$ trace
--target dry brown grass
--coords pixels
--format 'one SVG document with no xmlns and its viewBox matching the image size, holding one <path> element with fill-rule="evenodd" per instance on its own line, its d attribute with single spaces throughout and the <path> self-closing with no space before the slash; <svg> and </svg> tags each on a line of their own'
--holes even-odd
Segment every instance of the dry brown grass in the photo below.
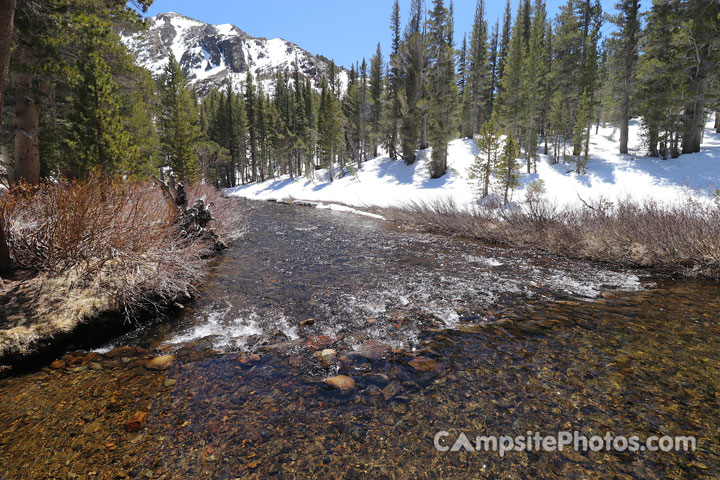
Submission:
<svg viewBox="0 0 720 480">
<path fill-rule="evenodd" d="M 433 230 L 516 246 L 528 246 L 555 254 L 631 267 L 646 267 L 670 273 L 720 279 L 720 208 L 689 201 L 681 204 L 665 205 L 652 201 L 640 203 L 624 199 L 616 203 L 598 202 L 571 209 L 560 209 L 544 201 L 537 201 L 507 209 L 490 206 L 479 206 L 469 210 L 461 210 L 451 201 L 409 204 L 404 208 L 391 210 L 388 214 L 393 219 L 407 222 Z"/>
<path fill-rule="evenodd" d="M 167 213 L 167 207 L 160 192 L 148 182 L 130 182 L 93 176 L 89 180 L 46 184 L 39 187 L 19 186 L 0 200 L 0 210 L 12 259 L 19 268 L 36 273 L 28 279 L 8 286 L 13 289 L 0 296 L 0 357 L 11 351 L 23 353 L 32 350 L 34 344 L 108 313 L 122 313 L 128 321 L 141 312 L 156 310 L 191 298 L 195 287 L 203 279 L 206 263 L 216 250 L 215 236 L 203 231 L 183 232 Z M 189 204 L 204 195 L 207 202 L 214 202 L 213 211 L 215 218 L 207 228 L 230 240 L 242 233 L 242 219 L 235 212 L 223 212 L 224 200 L 212 187 L 200 186 L 188 190 Z"/>
</svg>

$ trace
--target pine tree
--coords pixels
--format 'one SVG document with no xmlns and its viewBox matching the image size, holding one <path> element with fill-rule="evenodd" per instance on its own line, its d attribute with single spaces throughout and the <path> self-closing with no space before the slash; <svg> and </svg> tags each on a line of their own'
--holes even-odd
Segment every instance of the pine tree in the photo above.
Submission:
<svg viewBox="0 0 720 480">
<path fill-rule="evenodd" d="M 602 11 L 598 1 L 584 0 L 570 0 L 561 9 L 556 21 L 557 27 L 554 37 L 553 53 L 554 59 L 552 81 L 566 105 L 561 109 L 567 113 L 562 134 L 563 143 L 568 139 L 572 140 L 573 148 L 572 153 L 580 171 L 582 163 L 589 153 L 583 146 L 590 144 L 586 140 L 590 133 L 590 128 L 597 102 L 596 94 L 598 79 L 598 43 L 602 21 Z M 584 96 L 586 111 L 581 111 L 581 100 Z"/>
<path fill-rule="evenodd" d="M 466 85 L 468 84 L 467 59 L 467 43 L 466 34 L 463 37 L 462 45 L 458 53 L 458 80 L 457 84 L 458 88 L 459 104 L 463 106 L 463 109 L 461 113 L 461 118 L 460 133 L 462 136 L 462 123 L 464 122 L 467 115 L 464 107 L 465 103 L 465 95 Z"/>
<path fill-rule="evenodd" d="M 501 93 L 499 99 L 500 103 L 501 121 L 505 128 L 513 132 L 516 136 L 521 135 L 524 111 L 524 93 L 522 88 L 523 68 L 527 54 L 527 45 L 525 41 L 525 22 L 523 16 L 523 5 L 519 4 L 518 13 L 512 31 L 512 35 L 501 80 Z"/>
<path fill-rule="evenodd" d="M 117 144 L 119 140 L 115 125 L 126 123 L 128 110 L 124 109 L 128 92 L 133 90 L 133 83 L 139 71 L 117 33 L 121 29 L 130 33 L 143 27 L 136 9 L 145 11 L 151 1 L 137 0 L 131 3 L 118 0 L 101 1 L 95 0 L 47 0 L 42 2 L 30 1 L 18 2 L 14 22 L 14 44 L 10 68 L 13 87 L 10 91 L 15 105 L 15 160 L 13 180 L 22 178 L 31 183 L 39 183 L 40 175 L 59 174 L 69 169 L 68 164 L 88 163 L 87 157 L 76 160 L 69 158 L 74 155 L 70 147 L 73 141 L 79 141 L 79 123 L 72 125 L 71 114 L 76 122 L 92 117 L 89 106 L 81 106 L 79 96 L 84 94 L 78 86 L 82 78 L 95 85 L 106 96 L 96 113 L 106 110 L 99 122 L 107 124 L 108 129 L 100 143 L 103 147 L 96 151 L 107 151 L 111 144 Z M 89 48 L 99 53 L 88 59 L 84 53 Z M 46 136 L 56 144 L 44 146 L 42 139 Z M 99 64 L 100 60 L 106 65 L 101 69 L 92 67 L 91 63 Z M 43 160 L 41 153 L 53 155 L 52 159 Z M 104 116 L 112 110 L 112 121 Z M 83 107 L 89 109 L 84 113 L 79 112 Z M 71 133 L 69 127 L 77 127 Z"/>
<path fill-rule="evenodd" d="M 476 190 L 479 197 L 484 198 L 488 196 L 491 176 L 498 159 L 498 154 L 501 144 L 501 132 L 500 127 L 497 121 L 497 114 L 493 113 L 490 119 L 484 123 L 476 140 L 479 148 L 483 154 L 477 155 L 470 169 L 469 175 L 470 179 L 477 181 Z"/>
<path fill-rule="evenodd" d="M 361 97 L 362 93 L 359 79 L 353 65 L 350 74 L 346 93 L 342 102 L 342 111 L 347 122 L 347 127 L 345 132 L 348 149 L 350 152 L 352 160 L 356 163 L 358 169 L 361 168 L 362 159 L 361 148 L 361 141 L 363 132 L 362 127 L 361 105 L 362 101 Z"/>
<path fill-rule="evenodd" d="M 508 204 L 513 191 L 520 186 L 520 174 L 517 159 L 520 153 L 520 149 L 511 131 L 506 137 L 502 153 L 495 165 L 493 173 L 499 193 L 502 193 L 504 205 Z"/>
<path fill-rule="evenodd" d="M 470 45 L 468 64 L 469 75 L 467 88 L 468 93 L 463 100 L 463 119 L 464 123 L 463 132 L 464 136 L 472 138 L 479 127 L 489 116 L 490 101 L 488 97 L 489 83 L 489 69 L 487 35 L 487 24 L 485 20 L 485 0 L 478 0 L 475 15 Z"/>
<path fill-rule="evenodd" d="M 376 53 L 371 59 L 370 76 L 370 86 L 369 84 L 371 114 L 369 127 L 370 129 L 370 144 L 373 156 L 378 157 L 378 147 L 383 136 L 382 125 L 382 118 L 383 106 L 382 102 L 383 96 L 383 77 L 382 72 L 383 58 L 380 44 L 378 42 Z"/>
<path fill-rule="evenodd" d="M 257 97 L 252 74 L 249 70 L 246 75 L 245 88 L 245 97 L 246 113 L 248 121 L 249 148 L 251 164 L 250 173 L 251 181 L 254 182 L 258 181 L 258 169 L 259 165 L 258 144 L 258 136 L 257 129 L 258 117 L 256 101 Z"/>
<path fill-rule="evenodd" d="M 400 51 L 401 40 L 400 31 L 400 13 L 399 0 L 395 0 L 391 17 L 392 43 L 392 48 L 390 58 L 390 68 L 388 82 L 391 105 L 390 115 L 391 129 L 391 133 L 389 141 L 389 154 L 392 159 L 397 159 L 398 155 L 397 149 L 399 141 L 399 124 L 401 117 L 401 100 L 400 100 L 402 84 Z"/>
<path fill-rule="evenodd" d="M 321 94 L 319 115 L 318 119 L 319 153 L 319 157 L 324 168 L 328 169 L 328 175 L 330 182 L 334 181 L 334 166 L 336 158 L 343 143 L 342 138 L 343 132 L 340 107 L 337 100 L 331 90 L 327 81 L 323 77 L 321 88 Z"/>
<path fill-rule="evenodd" d="M 99 167 L 108 173 L 117 173 L 137 159 L 137 148 L 131 144 L 129 134 L 125 131 L 117 85 L 103 56 L 106 40 L 111 31 L 111 24 L 97 22 L 86 16 L 75 17 L 82 26 L 84 42 L 77 65 L 77 74 L 72 81 L 73 95 L 73 109 L 69 119 L 69 134 L 66 142 L 72 153 L 66 167 L 65 174 L 71 177 L 83 177 L 94 168 Z"/>
<path fill-rule="evenodd" d="M 428 23 L 429 27 L 428 42 L 428 138 L 432 147 L 432 161 L 430 165 L 430 172 L 431 178 L 439 178 L 447 172 L 448 145 L 454 130 L 454 121 L 457 99 L 457 87 L 455 73 L 454 53 L 452 33 L 453 29 L 453 22 L 449 10 L 445 8 L 443 0 L 434 0 Z"/>
<path fill-rule="evenodd" d="M 502 31 L 499 38 L 498 57 L 497 77 L 500 81 L 504 76 L 504 72 L 510 46 L 512 19 L 511 7 L 510 0 L 506 0 L 505 11 L 504 9 Z M 502 89 L 502 85 L 499 82 L 498 86 Z"/>
<path fill-rule="evenodd" d="M 172 52 L 167 64 L 158 81 L 159 99 L 158 126 L 166 163 L 178 177 L 182 181 L 193 181 L 198 173 L 198 163 L 194 153 L 194 145 L 199 140 L 201 133 L 193 92 L 187 85 L 187 80 Z"/>
<path fill-rule="evenodd" d="M 638 64 L 639 54 L 638 50 L 641 25 L 639 16 L 640 0 L 622 0 L 616 4 L 616 9 L 620 12 L 612 21 L 618 26 L 618 30 L 613 36 L 613 59 L 614 73 L 612 81 L 615 87 L 612 92 L 620 96 L 620 110 L 619 114 L 620 132 L 620 154 L 628 154 L 628 136 L 629 128 L 631 97 L 634 93 L 635 79 Z"/>
<path fill-rule="evenodd" d="M 546 20 L 545 3 L 541 0 L 536 0 L 531 24 L 528 51 L 525 57 L 522 74 L 521 87 L 523 99 L 523 108 L 524 130 L 523 134 L 527 173 L 536 171 L 536 160 L 540 127 L 544 122 L 542 117 L 543 111 L 543 100 L 549 73 L 549 60 L 546 56 L 545 38 Z"/>
<path fill-rule="evenodd" d="M 488 112 L 494 112 L 496 91 L 499 82 L 498 75 L 498 27 L 498 23 L 496 22 L 493 28 L 489 43 L 489 68 L 490 82 L 486 96 L 488 100 Z"/>
<path fill-rule="evenodd" d="M 420 105 L 423 93 L 423 78 L 425 74 L 426 50 L 424 33 L 420 29 L 423 11 L 422 0 L 413 0 L 408 24 L 405 33 L 405 39 L 400 48 L 399 68 L 404 82 L 403 94 L 401 100 L 402 121 L 400 131 L 403 159 L 409 165 L 415 162 L 417 149 L 420 141 L 421 124 L 424 113 Z"/>
<path fill-rule="evenodd" d="M 683 114 L 682 153 L 694 153 L 700 151 L 705 126 L 706 114 L 705 110 L 708 100 L 708 86 L 720 73 L 720 2 L 708 0 L 683 1 L 677 17 L 684 21 L 687 30 L 682 37 L 684 47 L 681 51 L 683 55 L 682 59 L 683 71 L 688 81 L 688 94 Z"/>
</svg>

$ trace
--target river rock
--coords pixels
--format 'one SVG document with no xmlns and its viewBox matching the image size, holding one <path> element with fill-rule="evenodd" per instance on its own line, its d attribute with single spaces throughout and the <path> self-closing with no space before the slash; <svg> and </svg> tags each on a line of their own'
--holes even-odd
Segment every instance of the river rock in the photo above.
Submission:
<svg viewBox="0 0 720 480">
<path fill-rule="evenodd" d="M 50 365 L 50 367 L 54 369 L 58 369 L 63 367 L 66 365 L 64 361 L 61 359 L 60 359 L 53 361 Z"/>
<path fill-rule="evenodd" d="M 333 339 L 326 335 L 318 335 L 309 337 L 305 344 L 306 348 L 313 350 L 320 350 L 324 349 L 329 346 L 333 343 Z"/>
<path fill-rule="evenodd" d="M 340 390 L 343 395 L 355 389 L 355 382 L 353 378 L 346 375 L 339 375 L 326 379 L 325 382 L 332 386 Z"/>
<path fill-rule="evenodd" d="M 248 355 L 242 354 L 238 357 L 239 364 L 240 363 L 243 365 L 250 365 L 260 361 L 261 360 L 261 356 L 257 354 L 252 354 Z"/>
<path fill-rule="evenodd" d="M 127 421 L 126 426 L 126 431 L 131 432 L 137 431 L 144 427 L 148 417 L 148 413 L 143 411 L 138 411 Z"/>
<path fill-rule="evenodd" d="M 432 372 L 437 370 L 439 366 L 437 361 L 423 356 L 419 356 L 414 358 L 408 364 L 417 371 L 422 372 Z"/>
<path fill-rule="evenodd" d="M 118 347 L 104 354 L 105 357 L 109 358 L 113 358 L 119 356 L 125 357 L 132 356 L 141 355 L 147 353 L 147 350 L 137 347 L 129 346 L 128 345 L 124 346 Z"/>
<path fill-rule="evenodd" d="M 175 355 L 165 355 L 163 356 L 159 356 L 152 359 L 145 364 L 145 368 L 152 370 L 165 370 L 169 368 L 175 361 Z"/>
<path fill-rule="evenodd" d="M 378 360 L 384 358 L 389 351 L 391 347 L 376 340 L 369 340 L 364 342 L 357 350 L 356 353 L 361 356 L 371 360 Z"/>
</svg>

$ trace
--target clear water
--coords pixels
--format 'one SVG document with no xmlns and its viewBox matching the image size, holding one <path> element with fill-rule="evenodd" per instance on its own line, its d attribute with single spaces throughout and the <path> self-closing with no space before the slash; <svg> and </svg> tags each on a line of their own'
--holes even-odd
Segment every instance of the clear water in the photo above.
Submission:
<svg viewBox="0 0 720 480">
<path fill-rule="evenodd" d="M 249 218 L 248 235 L 219 258 L 197 303 L 172 320 L 147 326 L 99 348 L 99 353 L 124 344 L 146 349 L 111 357 L 96 353 L 77 353 L 64 357 L 63 366 L 0 380 L 0 478 L 256 478 L 716 478 L 720 476 L 719 331 L 720 285 L 647 277 L 637 272 L 614 272 L 605 267 L 406 230 L 373 219 L 340 213 L 265 203 L 238 202 Z M 469 435 L 522 435 L 529 430 L 548 434 L 575 429 L 586 435 L 695 435 L 699 444 L 696 452 L 510 452 L 502 458 L 495 453 L 439 452 L 433 447 L 433 436 L 441 430 Z M 141 367 L 150 355 L 174 353 L 176 360 L 168 370 L 154 371 Z M 353 377 L 356 388 L 343 395 L 322 380 L 339 373 Z M 138 410 L 148 412 L 147 424 L 137 432 L 127 432 L 125 422 Z M 416 371 L 408 362 L 420 355 L 438 362 L 431 372 Z M 320 359 L 315 353 L 325 347 L 337 350 L 335 355 Z"/>
</svg>

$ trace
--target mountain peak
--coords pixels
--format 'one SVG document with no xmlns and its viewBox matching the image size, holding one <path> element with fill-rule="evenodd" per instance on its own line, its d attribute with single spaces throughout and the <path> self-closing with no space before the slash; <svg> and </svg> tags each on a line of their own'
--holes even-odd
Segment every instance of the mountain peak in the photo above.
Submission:
<svg viewBox="0 0 720 480">
<path fill-rule="evenodd" d="M 301 73 L 311 79 L 315 85 L 319 85 L 321 77 L 329 72 L 329 62 L 323 57 L 315 56 L 295 44 L 279 38 L 271 39 L 252 37 L 236 26 L 230 24 L 212 25 L 175 12 L 167 12 L 148 18 L 149 27 L 147 31 L 123 37 L 126 44 L 136 56 L 138 64 L 148 69 L 154 74 L 160 74 L 171 52 L 175 55 L 188 78 L 202 96 L 212 88 L 221 86 L 228 77 L 236 88 L 240 88 L 244 82 L 248 71 L 252 72 L 266 91 L 270 91 L 273 77 L 279 71 L 287 70 L 291 72 L 295 69 L 296 58 Z M 341 85 L 346 81 L 346 73 L 341 72 Z"/>
</svg>

